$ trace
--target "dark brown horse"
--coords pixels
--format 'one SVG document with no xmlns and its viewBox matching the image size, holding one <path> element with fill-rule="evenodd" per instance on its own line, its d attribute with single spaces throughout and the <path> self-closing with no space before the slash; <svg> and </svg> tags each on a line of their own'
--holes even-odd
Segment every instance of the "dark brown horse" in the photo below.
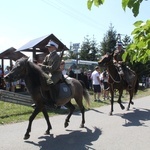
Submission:
<svg viewBox="0 0 150 150">
<path fill-rule="evenodd" d="M 28 90 L 33 100 L 36 105 L 34 106 L 36 106 L 32 114 L 29 119 L 29 122 L 27 130 L 25 134 L 24 139 L 28 139 L 30 136 L 31 129 L 32 123 L 38 113 L 42 111 L 43 114 L 46 120 L 48 127 L 45 133 L 46 134 L 50 134 L 50 131 L 52 128 L 47 111 L 46 107 L 45 109 L 46 103 L 44 102 L 50 100 L 49 94 L 46 94 L 50 92 L 46 90 L 45 89 L 45 77 L 44 73 L 39 66 L 27 60 L 29 59 L 25 58 L 22 58 L 18 60 L 17 60 L 12 70 L 5 76 L 5 80 L 10 81 L 15 81 L 20 79 L 24 79 Z M 69 98 L 58 99 L 56 102 L 56 105 L 59 106 L 64 105 L 69 109 L 69 113 L 65 120 L 64 126 L 67 127 L 69 124 L 69 120 L 75 109 L 74 105 L 71 102 L 71 98 L 74 98 L 80 109 L 82 116 L 82 121 L 80 127 L 84 127 L 85 120 L 85 116 L 84 115 L 85 109 L 83 105 L 82 99 L 84 95 L 84 97 L 88 105 L 90 101 L 89 96 L 89 94 L 87 90 L 81 82 L 75 79 L 71 78 L 70 81 L 70 83 L 72 94 Z"/>
<path fill-rule="evenodd" d="M 106 56 L 105 54 L 99 62 L 98 61 L 99 66 L 104 67 L 106 67 L 108 71 L 109 77 L 108 84 L 109 82 L 111 97 L 111 109 L 110 114 L 111 116 L 113 111 L 114 97 L 114 93 L 116 88 L 119 92 L 119 97 L 117 102 L 120 104 L 121 109 L 123 109 L 125 108 L 122 103 L 121 99 L 123 92 L 123 90 L 127 90 L 128 91 L 130 96 L 128 105 L 127 110 L 129 110 L 130 106 L 130 104 L 134 104 L 132 100 L 134 93 L 135 95 L 138 89 L 138 79 L 136 73 L 127 67 L 126 66 L 126 70 L 128 73 L 129 78 L 131 77 L 130 81 L 131 79 L 132 83 L 131 81 L 132 85 L 132 86 L 130 89 L 128 85 L 121 75 L 120 76 L 116 67 L 113 62 L 113 54 L 106 54 Z"/>
</svg>

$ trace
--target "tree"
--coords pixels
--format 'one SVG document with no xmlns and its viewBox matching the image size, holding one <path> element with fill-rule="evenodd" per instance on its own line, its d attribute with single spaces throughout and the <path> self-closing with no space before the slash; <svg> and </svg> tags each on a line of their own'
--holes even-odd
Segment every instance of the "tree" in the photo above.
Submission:
<svg viewBox="0 0 150 150">
<path fill-rule="evenodd" d="M 134 24 L 135 28 L 132 33 L 133 37 L 133 42 L 127 47 L 126 52 L 123 56 L 124 60 L 128 57 L 130 57 L 131 62 L 138 62 L 145 63 L 150 60 L 150 32 L 149 34 L 150 28 L 150 20 L 145 21 L 147 22 L 139 21 L 135 22 Z M 127 7 L 132 10 L 134 17 L 135 17 L 139 14 L 139 10 L 140 4 L 144 1 L 142 0 L 122 0 L 122 7 L 124 11 L 125 11 Z M 87 6 L 90 11 L 93 4 L 93 2 L 95 6 L 99 6 L 103 4 L 105 0 L 88 0 L 87 2 Z"/>
<path fill-rule="evenodd" d="M 125 36 L 122 40 L 124 46 L 127 47 L 130 43 L 131 45 L 131 40 L 130 36 L 126 35 Z"/>
<path fill-rule="evenodd" d="M 75 53 L 71 50 L 67 51 L 67 52 L 63 58 L 66 60 L 69 59 L 77 59 L 77 54 Z"/>
<path fill-rule="evenodd" d="M 84 39 L 83 44 L 82 42 L 81 49 L 79 55 L 80 59 L 82 60 L 97 61 L 97 56 L 96 53 L 97 55 L 99 51 L 97 47 L 97 44 L 94 37 L 93 38 L 92 40 L 88 38 L 90 37 L 86 36 Z"/>
<path fill-rule="evenodd" d="M 113 26 L 112 25 L 111 23 L 109 29 L 105 35 L 105 38 L 104 36 L 102 43 L 101 41 L 101 46 L 100 51 L 101 55 L 103 55 L 107 53 L 108 51 L 110 54 L 115 47 L 116 45 L 116 39 L 117 41 L 116 36 L 116 31 L 115 31 Z"/>
</svg>

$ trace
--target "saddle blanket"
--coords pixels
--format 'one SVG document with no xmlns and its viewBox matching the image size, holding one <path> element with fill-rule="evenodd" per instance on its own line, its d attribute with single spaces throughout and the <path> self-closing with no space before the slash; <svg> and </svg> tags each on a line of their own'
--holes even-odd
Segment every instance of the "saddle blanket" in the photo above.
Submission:
<svg viewBox="0 0 150 150">
<path fill-rule="evenodd" d="M 68 98 L 71 97 L 71 93 L 72 94 L 70 85 L 68 85 L 65 83 L 60 83 L 59 86 L 59 93 L 58 91 L 59 95 L 58 93 L 58 99 Z"/>
</svg>

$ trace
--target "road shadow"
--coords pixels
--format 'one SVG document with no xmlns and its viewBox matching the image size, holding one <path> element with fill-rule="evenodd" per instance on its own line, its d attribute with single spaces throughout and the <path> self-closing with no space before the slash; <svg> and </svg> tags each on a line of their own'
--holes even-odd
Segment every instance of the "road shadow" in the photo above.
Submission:
<svg viewBox="0 0 150 150">
<path fill-rule="evenodd" d="M 86 132 L 82 132 L 82 130 L 73 131 L 71 130 L 67 130 L 68 132 L 68 134 L 62 134 L 55 137 L 54 136 L 52 133 L 50 136 L 43 136 L 39 137 L 40 141 L 37 143 L 36 143 L 32 141 L 24 141 L 27 143 L 32 144 L 39 147 L 40 149 L 41 150 L 94 150 L 96 149 L 92 148 L 93 144 L 91 143 L 93 142 L 99 139 L 99 138 L 102 133 L 102 132 L 99 128 L 95 127 L 94 126 L 94 131 L 93 131 L 88 128 L 86 128 Z"/>
<path fill-rule="evenodd" d="M 143 126 L 147 127 L 144 122 L 145 121 L 149 121 L 150 119 L 150 109 L 140 108 L 138 109 L 134 108 L 133 112 L 130 112 L 125 114 L 121 114 L 118 116 L 121 116 L 124 120 L 125 118 L 125 123 L 122 125 L 126 127 L 133 126 Z"/>
</svg>

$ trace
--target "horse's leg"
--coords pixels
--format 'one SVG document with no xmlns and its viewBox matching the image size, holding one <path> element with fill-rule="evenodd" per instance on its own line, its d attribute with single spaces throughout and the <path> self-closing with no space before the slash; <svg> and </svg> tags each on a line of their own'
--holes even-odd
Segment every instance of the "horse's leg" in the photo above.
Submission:
<svg viewBox="0 0 150 150">
<path fill-rule="evenodd" d="M 131 103 L 133 105 L 134 104 L 132 100 L 133 96 L 133 90 L 129 90 L 130 99 L 127 107 L 127 112 L 129 110 L 130 106 Z"/>
<path fill-rule="evenodd" d="M 75 109 L 75 105 L 74 107 L 71 102 L 69 102 L 66 104 L 64 105 L 69 109 L 69 113 L 65 120 L 64 127 L 65 125 L 65 129 L 69 124 L 69 121 L 71 116 L 73 113 Z"/>
<path fill-rule="evenodd" d="M 111 103 L 111 110 L 109 114 L 110 115 L 112 115 L 113 109 L 114 97 L 114 90 L 112 89 L 112 85 L 110 88 L 111 100 L 110 99 Z"/>
<path fill-rule="evenodd" d="M 42 112 L 44 116 L 47 123 L 48 128 L 47 129 L 45 132 L 45 136 L 46 135 L 50 134 L 50 131 L 52 128 L 49 118 L 46 108 L 44 107 L 42 110 Z"/>
<path fill-rule="evenodd" d="M 123 90 L 119 90 L 119 92 L 118 103 L 119 103 L 122 110 L 125 108 L 122 103 L 121 99 L 123 92 Z"/>
<path fill-rule="evenodd" d="M 81 128 L 83 128 L 85 123 L 85 114 L 84 116 L 85 111 L 85 107 L 83 106 L 82 97 L 82 96 L 79 98 L 80 97 L 76 98 L 75 99 L 75 100 L 78 105 L 82 115 L 82 121 L 80 127 Z"/>
<path fill-rule="evenodd" d="M 31 130 L 32 123 L 37 114 L 41 111 L 40 110 L 38 107 L 36 107 L 33 112 L 31 116 L 29 118 L 29 122 L 27 130 L 24 136 L 24 138 L 25 140 L 29 138 L 30 136 L 30 134 L 28 134 L 32 131 Z"/>
</svg>

